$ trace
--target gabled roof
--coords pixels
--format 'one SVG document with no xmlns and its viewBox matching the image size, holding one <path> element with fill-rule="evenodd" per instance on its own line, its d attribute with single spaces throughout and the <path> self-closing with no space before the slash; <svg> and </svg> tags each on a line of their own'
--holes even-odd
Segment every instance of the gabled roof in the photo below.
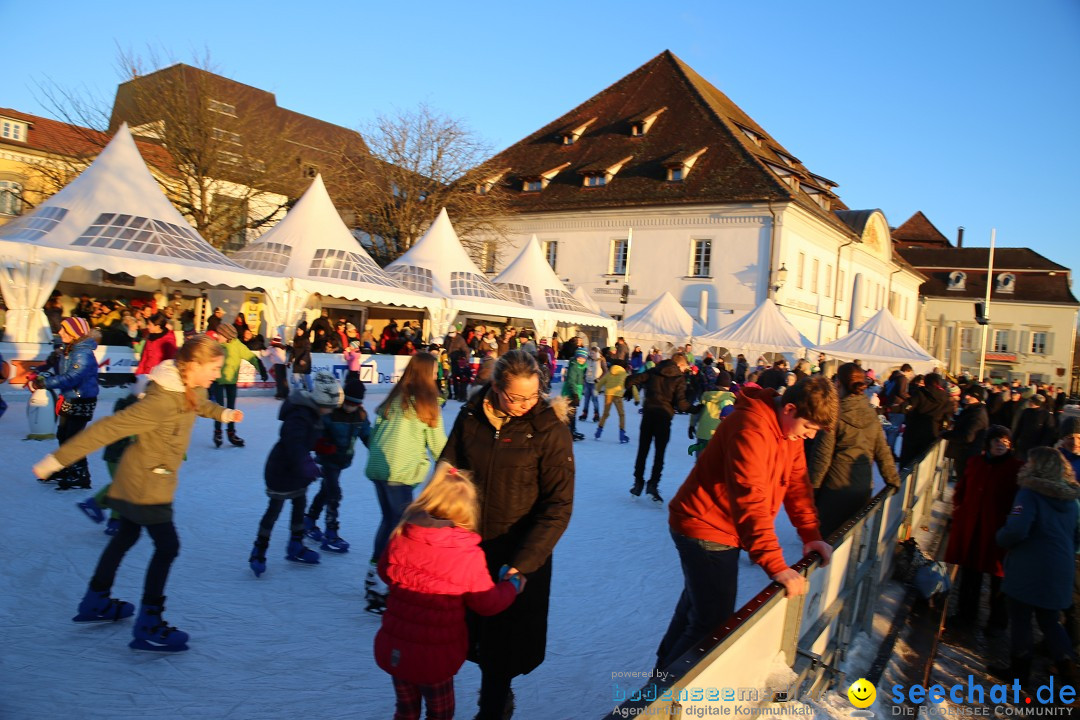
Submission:
<svg viewBox="0 0 1080 720">
<path fill-rule="evenodd" d="M 664 52 L 582 104 L 498 154 L 490 163 L 512 169 L 496 187 L 509 194 L 511 209 L 521 212 L 677 204 L 794 201 L 849 235 L 851 231 L 830 212 L 822 208 L 805 193 L 784 183 L 770 165 L 792 172 L 799 180 L 828 192 L 832 209 L 847 209 L 829 189 L 829 183 L 807 170 L 794 156 L 727 97 L 669 51 Z M 582 169 L 613 165 L 630 154 L 634 158 L 623 167 L 616 178 L 601 189 L 583 189 L 578 178 Z M 569 161 L 570 165 L 541 192 L 522 193 L 520 179 L 534 176 Z M 665 165 L 707 147 L 683 182 L 668 182 Z M 573 145 L 562 145 L 559 132 L 579 126 L 592 118 L 598 118 Z M 631 123 L 666 107 L 645 135 L 634 137 L 630 132 Z M 760 138 L 760 146 L 745 134 L 744 129 Z"/>
<path fill-rule="evenodd" d="M 986 270 L 989 263 L 989 247 L 977 247 L 949 248 L 905 248 L 901 250 L 904 257 L 915 267 L 921 269 L 933 268 Z M 1069 268 L 1056 263 L 1028 248 L 1010 248 L 996 247 L 994 261 L 994 271 L 1040 270 L 1068 272 Z"/>
<path fill-rule="evenodd" d="M 890 232 L 894 243 L 902 247 L 952 248 L 951 244 L 947 237 L 938 230 L 920 210 L 904 223 Z"/>
<path fill-rule="evenodd" d="M 990 248 L 914 248 L 897 248 L 896 258 L 901 255 L 928 278 L 920 287 L 920 294 L 930 297 L 980 299 L 985 297 Z M 1053 303 L 1079 305 L 1071 290 L 1069 269 L 1050 260 L 1028 248 L 995 248 L 994 277 L 1006 271 L 1017 275 L 1012 293 L 1002 293 L 992 289 L 991 299 L 1013 302 Z M 955 270 L 965 272 L 966 279 L 963 290 L 950 289 L 949 276 Z"/>
</svg>

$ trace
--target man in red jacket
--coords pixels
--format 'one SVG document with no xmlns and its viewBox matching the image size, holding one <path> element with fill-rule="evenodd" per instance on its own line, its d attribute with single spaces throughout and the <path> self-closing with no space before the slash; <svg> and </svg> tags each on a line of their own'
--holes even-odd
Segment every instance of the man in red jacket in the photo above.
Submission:
<svg viewBox="0 0 1080 720">
<path fill-rule="evenodd" d="M 824 376 L 813 376 L 796 383 L 781 396 L 771 389 L 744 386 L 733 411 L 718 429 L 669 506 L 669 524 L 684 573 L 684 587 L 668 629 L 658 649 L 657 669 L 664 669 L 734 612 L 737 591 L 739 549 L 744 549 L 772 580 L 783 585 L 789 598 L 805 594 L 806 580 L 786 563 L 774 526 L 781 503 L 802 540 L 804 554 L 817 551 L 827 565 L 832 549 L 821 537 L 802 444 L 837 421 L 838 409 L 837 392 Z"/>
</svg>

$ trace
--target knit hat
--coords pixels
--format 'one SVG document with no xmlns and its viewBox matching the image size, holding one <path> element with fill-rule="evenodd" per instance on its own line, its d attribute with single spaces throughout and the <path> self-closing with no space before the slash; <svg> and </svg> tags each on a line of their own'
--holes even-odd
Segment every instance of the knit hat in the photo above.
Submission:
<svg viewBox="0 0 1080 720">
<path fill-rule="evenodd" d="M 283 346 L 283 341 L 280 335 L 274 335 L 271 341 L 271 346 Z"/>
<path fill-rule="evenodd" d="M 974 398 L 980 402 L 985 402 L 985 391 L 980 385 L 971 385 L 964 389 L 963 394 Z"/>
<path fill-rule="evenodd" d="M 344 396 L 341 386 L 331 373 L 324 371 L 320 371 L 314 374 L 312 382 L 313 388 L 311 396 L 316 405 L 322 407 L 337 408 L 342 404 Z"/>
<path fill-rule="evenodd" d="M 1080 434 L 1080 417 L 1071 415 L 1064 417 L 1061 423 L 1059 433 L 1060 437 L 1066 437 L 1075 434 Z"/>
<path fill-rule="evenodd" d="M 588 351 L 582 347 L 578 347 L 575 352 L 575 358 L 588 358 Z"/>
<path fill-rule="evenodd" d="M 220 323 L 216 329 L 215 327 L 215 332 L 222 342 L 227 342 L 237 337 L 237 330 L 232 324 Z"/>
<path fill-rule="evenodd" d="M 68 334 L 76 338 L 81 338 L 89 335 L 90 331 L 89 323 L 84 318 L 78 317 L 68 317 L 61 321 L 60 326 L 62 330 L 66 330 Z"/>
<path fill-rule="evenodd" d="M 986 431 L 984 443 L 985 449 L 989 449 L 992 442 L 997 439 L 1005 439 L 1011 441 L 1012 437 L 1010 429 L 1001 425 L 991 425 Z"/>
<path fill-rule="evenodd" d="M 365 391 L 365 384 L 358 378 L 354 377 L 347 380 L 344 386 L 344 401 L 354 404 L 361 404 Z"/>
<path fill-rule="evenodd" d="M 540 337 L 539 343 L 542 345 L 548 345 L 548 340 L 546 337 L 542 337 L 541 339 Z"/>
</svg>

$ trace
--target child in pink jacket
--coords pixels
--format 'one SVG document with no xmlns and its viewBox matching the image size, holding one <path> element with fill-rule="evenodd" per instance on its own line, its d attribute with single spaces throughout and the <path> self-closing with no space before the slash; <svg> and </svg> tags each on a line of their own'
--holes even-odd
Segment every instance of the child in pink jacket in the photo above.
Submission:
<svg viewBox="0 0 1080 720">
<path fill-rule="evenodd" d="M 422 697 L 426 702 L 428 720 L 452 720 L 455 709 L 453 678 L 467 658 L 468 633 L 465 621 L 465 606 L 480 615 L 494 615 L 508 608 L 526 584 L 523 574 L 504 575 L 498 585 L 492 581 L 476 529 L 479 515 L 475 485 L 461 472 L 445 462 L 439 463 L 429 484 L 406 510 L 379 562 L 378 571 L 390 588 L 381 628 L 374 642 L 376 664 L 391 675 L 397 697 L 395 720 L 419 720 Z"/>
</svg>

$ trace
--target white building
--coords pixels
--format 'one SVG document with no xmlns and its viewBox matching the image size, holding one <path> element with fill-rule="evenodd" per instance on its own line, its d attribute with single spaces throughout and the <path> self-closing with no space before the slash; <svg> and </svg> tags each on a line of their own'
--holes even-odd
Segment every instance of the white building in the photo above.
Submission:
<svg viewBox="0 0 1080 720">
<path fill-rule="evenodd" d="M 493 158 L 492 166 L 499 169 L 477 192 L 507 192 L 515 215 L 507 219 L 511 242 L 518 247 L 535 233 L 556 273 L 570 285 L 581 287 L 608 313 L 618 318 L 636 313 L 663 292 L 671 292 L 709 331 L 728 324 L 771 296 L 797 328 L 813 341 L 829 342 L 886 305 L 911 333 L 915 329 L 921 273 L 893 255 L 888 222 L 879 210 L 850 211 L 835 193 L 835 183 L 811 172 L 734 103 L 667 50 L 610 87 Z"/>
</svg>

